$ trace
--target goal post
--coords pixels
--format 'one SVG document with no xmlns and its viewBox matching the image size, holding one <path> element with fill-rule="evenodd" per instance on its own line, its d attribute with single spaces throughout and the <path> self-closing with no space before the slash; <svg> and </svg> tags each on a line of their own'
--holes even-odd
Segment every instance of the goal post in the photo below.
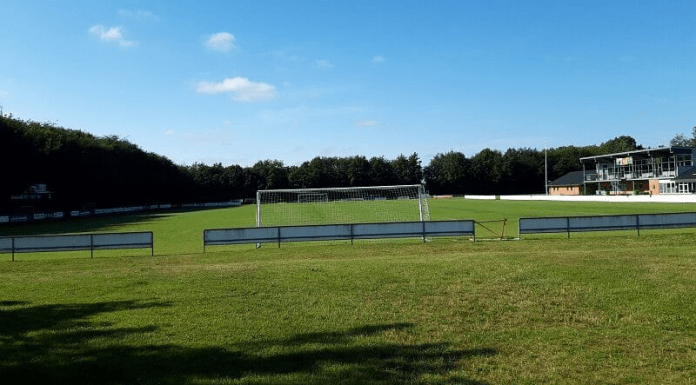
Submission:
<svg viewBox="0 0 696 385">
<path fill-rule="evenodd" d="M 319 192 L 309 192 L 303 193 L 298 194 L 298 198 L 297 203 L 305 203 L 324 202 L 328 202 L 328 194 Z"/>
<path fill-rule="evenodd" d="M 256 221 L 257 227 L 272 226 L 289 226 L 323 224 L 425 221 L 430 220 L 427 195 L 423 186 L 419 184 L 410 185 L 358 187 L 291 189 L 257 190 L 257 198 Z"/>
</svg>

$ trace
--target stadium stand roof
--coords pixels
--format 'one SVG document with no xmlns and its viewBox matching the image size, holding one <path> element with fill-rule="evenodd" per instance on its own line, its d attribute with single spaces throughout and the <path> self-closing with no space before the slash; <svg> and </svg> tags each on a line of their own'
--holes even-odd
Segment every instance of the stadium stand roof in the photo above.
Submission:
<svg viewBox="0 0 696 385">
<path fill-rule="evenodd" d="M 675 176 L 674 181 L 678 183 L 681 182 L 696 182 L 696 166 L 694 166 L 689 169 L 682 172 L 676 177 Z"/>
<path fill-rule="evenodd" d="M 572 171 L 549 183 L 549 186 L 578 186 L 583 184 L 583 180 L 584 178 L 582 169 L 581 171 Z"/>
</svg>

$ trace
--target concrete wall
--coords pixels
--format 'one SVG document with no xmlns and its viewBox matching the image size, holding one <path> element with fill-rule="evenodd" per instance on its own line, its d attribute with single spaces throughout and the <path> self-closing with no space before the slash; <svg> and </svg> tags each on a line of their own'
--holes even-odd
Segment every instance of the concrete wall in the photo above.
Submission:
<svg viewBox="0 0 696 385">
<path fill-rule="evenodd" d="M 592 202 L 624 202 L 628 203 L 637 202 L 656 202 L 679 203 L 696 203 L 696 194 L 681 195 L 679 194 L 662 194 L 660 195 L 629 195 L 615 196 L 589 195 L 567 196 L 541 195 L 504 195 L 499 197 L 500 200 L 540 201 L 571 201 L 581 202 L 585 201 Z M 481 196 L 465 195 L 465 199 L 496 199 L 496 196 Z"/>
<path fill-rule="evenodd" d="M 653 194 L 651 195 L 656 195 L 660 194 L 659 181 L 655 179 L 651 179 L 653 180 L 649 180 L 649 191 Z"/>
</svg>

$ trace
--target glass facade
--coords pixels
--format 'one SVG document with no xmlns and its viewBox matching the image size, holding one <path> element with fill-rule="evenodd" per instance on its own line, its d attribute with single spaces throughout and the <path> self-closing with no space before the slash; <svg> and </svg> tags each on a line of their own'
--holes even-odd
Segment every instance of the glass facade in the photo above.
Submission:
<svg viewBox="0 0 696 385">
<path fill-rule="evenodd" d="M 678 183 L 671 181 L 663 182 L 659 183 L 660 189 L 660 194 L 691 194 L 696 193 L 696 183 L 692 182 L 686 182 Z"/>
<path fill-rule="evenodd" d="M 696 194 L 696 171 L 693 178 L 685 179 L 681 181 L 674 179 L 693 168 L 696 155 L 696 148 L 682 147 L 661 147 L 663 148 L 640 150 L 581 158 L 585 168 L 584 179 L 587 192 L 591 186 L 596 186 L 597 193 L 619 194 L 644 193 L 650 193 L 649 181 L 659 182 L 659 193 L 664 194 Z M 654 193 L 658 192 L 655 188 Z"/>
</svg>

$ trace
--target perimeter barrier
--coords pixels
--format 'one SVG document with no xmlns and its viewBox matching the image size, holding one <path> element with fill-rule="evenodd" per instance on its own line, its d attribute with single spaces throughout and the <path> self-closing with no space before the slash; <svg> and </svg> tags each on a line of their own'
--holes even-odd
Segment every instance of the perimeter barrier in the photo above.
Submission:
<svg viewBox="0 0 696 385">
<path fill-rule="evenodd" d="M 44 252 L 76 251 L 83 250 L 90 250 L 90 257 L 93 258 L 95 250 L 118 249 L 128 249 L 149 248 L 152 250 L 150 255 L 154 255 L 154 238 L 152 232 L 125 232 L 121 233 L 98 233 L 76 234 L 44 235 L 24 235 L 0 237 L 0 253 L 12 253 L 12 261 L 15 261 L 15 253 Z"/>
<path fill-rule="evenodd" d="M 662 229 L 696 227 L 696 213 L 669 213 L 667 214 L 643 214 L 621 215 L 562 217 L 524 218 L 519 218 L 519 233 L 521 238 L 522 234 L 545 233 L 567 233 L 569 239 L 571 232 L 605 231 L 620 230 L 636 230 L 639 236 L 641 229 Z"/>
<path fill-rule="evenodd" d="M 247 228 L 211 229 L 204 230 L 203 235 L 204 253 L 206 246 L 217 245 L 246 244 L 277 243 L 279 248 L 282 242 L 295 242 L 341 240 L 350 240 L 352 245 L 354 240 L 367 239 L 396 238 L 421 238 L 441 236 L 471 236 L 475 237 L 475 228 L 473 220 L 455 220 L 449 221 L 396 222 L 384 223 L 341 224 L 296 226 L 259 227 Z"/>
</svg>

